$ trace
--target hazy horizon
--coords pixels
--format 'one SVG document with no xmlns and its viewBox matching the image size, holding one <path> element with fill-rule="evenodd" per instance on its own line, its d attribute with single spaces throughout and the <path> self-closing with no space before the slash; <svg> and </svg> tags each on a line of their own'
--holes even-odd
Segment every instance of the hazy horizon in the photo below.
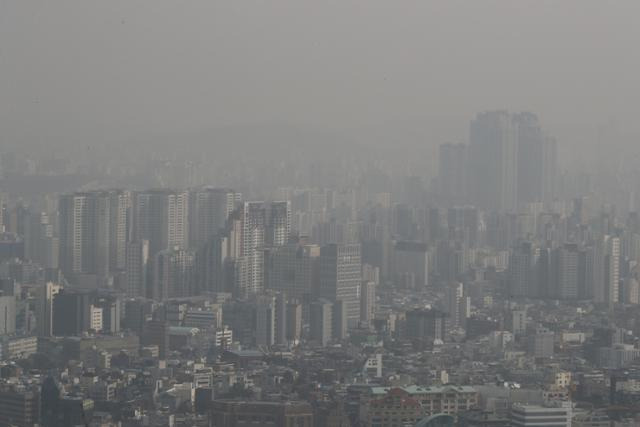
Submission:
<svg viewBox="0 0 640 427">
<path fill-rule="evenodd" d="M 48 3 L 25 1 L 0 3 L 0 70 L 2 74 L 0 112 L 3 145 L 101 145 L 105 143 L 163 139 L 164 135 L 203 132 L 214 138 L 219 127 L 276 126 L 335 133 L 347 139 L 372 144 L 431 145 L 449 141 L 468 141 L 468 124 L 477 111 L 500 109 L 538 113 L 544 128 L 559 139 L 563 160 L 577 147 L 593 147 L 599 139 L 631 148 L 640 133 L 640 127 L 635 119 L 640 91 L 635 81 L 640 71 L 640 56 L 633 54 L 640 32 L 633 19 L 640 10 L 638 2 L 566 1 L 562 2 L 448 1 L 417 2 L 343 1 L 304 3 L 290 1 L 258 2 L 140 2 L 114 1 L 103 3 L 64 0 Z"/>
</svg>

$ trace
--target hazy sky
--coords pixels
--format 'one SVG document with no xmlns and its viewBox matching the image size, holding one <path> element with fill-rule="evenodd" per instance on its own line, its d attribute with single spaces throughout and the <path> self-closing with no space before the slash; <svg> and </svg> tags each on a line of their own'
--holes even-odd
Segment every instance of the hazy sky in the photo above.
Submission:
<svg viewBox="0 0 640 427">
<path fill-rule="evenodd" d="M 504 108 L 535 111 L 566 147 L 595 139 L 594 129 L 613 122 L 620 133 L 639 134 L 640 76 L 640 1 L 567 0 L 545 1 L 320 0 L 316 1 L 116 0 L 0 0 L 0 143 L 121 140 L 140 135 L 171 133 L 229 125 L 280 123 L 345 131 L 364 139 L 429 139 L 431 143 L 467 139 L 469 119 L 479 110 Z"/>
</svg>

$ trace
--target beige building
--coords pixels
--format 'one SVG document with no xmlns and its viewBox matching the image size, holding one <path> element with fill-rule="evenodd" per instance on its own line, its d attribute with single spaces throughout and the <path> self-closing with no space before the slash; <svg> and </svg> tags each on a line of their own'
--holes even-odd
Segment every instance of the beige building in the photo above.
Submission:
<svg viewBox="0 0 640 427">
<path fill-rule="evenodd" d="M 372 426 L 383 427 L 414 423 L 427 416 L 438 414 L 452 415 L 475 408 L 478 403 L 478 393 L 473 387 L 465 386 L 435 386 L 431 387 L 409 386 L 396 388 L 380 387 L 372 387 L 369 391 L 369 395 L 365 398 L 361 413 L 361 420 Z"/>
</svg>

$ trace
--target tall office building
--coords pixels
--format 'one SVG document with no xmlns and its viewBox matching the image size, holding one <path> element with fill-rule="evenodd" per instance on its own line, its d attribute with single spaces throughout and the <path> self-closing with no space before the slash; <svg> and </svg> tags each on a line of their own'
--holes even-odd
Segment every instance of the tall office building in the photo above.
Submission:
<svg viewBox="0 0 640 427">
<path fill-rule="evenodd" d="M 333 304 L 329 301 L 325 299 L 319 299 L 311 304 L 310 311 L 310 339 L 315 342 L 324 347 L 332 340 L 333 326 Z"/>
<path fill-rule="evenodd" d="M 148 317 L 150 317 L 153 309 L 153 304 L 150 300 L 136 299 L 132 299 L 125 302 L 124 309 L 124 315 L 123 324 L 124 328 L 134 331 L 137 335 L 142 336 L 145 323 Z"/>
<path fill-rule="evenodd" d="M 43 337 L 49 337 L 53 335 L 53 303 L 55 297 L 61 289 L 60 286 L 51 282 L 46 282 L 45 284 L 37 288 L 35 293 L 36 297 L 36 324 L 38 336 Z"/>
<path fill-rule="evenodd" d="M 469 181 L 470 191 L 474 204 L 486 210 L 509 211 L 516 211 L 518 204 L 517 185 L 518 169 L 518 153 L 517 126 L 507 111 L 495 111 L 480 113 L 471 123 L 470 130 Z"/>
<path fill-rule="evenodd" d="M 467 192 L 467 156 L 468 148 L 465 144 L 459 143 L 460 144 L 446 143 L 439 146 L 438 183 L 438 191 L 442 200 L 450 204 L 459 204 L 466 202 Z"/>
<path fill-rule="evenodd" d="M 596 251 L 595 247 L 593 246 L 588 246 L 581 249 L 579 260 L 579 299 L 594 299 L 594 293 L 595 289 L 594 282 L 594 266 Z"/>
<path fill-rule="evenodd" d="M 78 291 L 70 291 L 64 288 L 56 294 L 53 301 L 53 336 L 60 336 L 79 335 L 88 330 L 91 326 L 90 297 L 89 293 Z"/>
<path fill-rule="evenodd" d="M 260 295 L 256 297 L 255 306 L 255 322 L 256 320 L 255 329 L 256 333 L 255 337 L 257 346 L 262 347 L 272 347 L 276 342 L 276 299 L 274 296 L 266 295 Z"/>
<path fill-rule="evenodd" d="M 192 248 L 198 249 L 224 228 L 229 217 L 240 202 L 241 195 L 229 189 L 213 188 L 203 188 L 191 190 L 189 204 L 189 242 Z"/>
<path fill-rule="evenodd" d="M 48 376 L 42 383 L 40 395 L 40 424 L 44 427 L 53 427 L 57 425 L 57 421 L 59 408 L 59 403 L 61 395 L 60 389 L 52 377 Z"/>
<path fill-rule="evenodd" d="M 278 345 L 285 345 L 287 342 L 287 328 L 288 321 L 287 296 L 283 293 L 276 293 L 275 298 L 275 343 Z"/>
<path fill-rule="evenodd" d="M 356 327 L 360 317 L 360 299 L 359 290 L 361 283 L 361 248 L 359 244 L 329 244 L 321 248 L 319 273 L 318 296 L 333 302 L 344 301 L 348 326 Z"/>
<path fill-rule="evenodd" d="M 285 245 L 269 249 L 266 256 L 266 273 L 267 287 L 270 289 L 285 292 L 289 298 L 304 300 L 310 296 L 314 287 L 314 282 L 317 278 L 318 262 L 320 254 L 320 247 L 316 245 L 302 245 L 298 243 L 289 243 Z"/>
<path fill-rule="evenodd" d="M 335 340 L 343 340 L 347 338 L 347 333 L 349 326 L 353 323 L 352 319 L 348 319 L 347 310 L 348 304 L 343 300 L 337 300 L 332 303 L 332 338 Z"/>
<path fill-rule="evenodd" d="M 2 295 L 0 298 L 0 335 L 10 335 L 15 333 L 16 329 L 16 297 L 13 295 Z"/>
</svg>

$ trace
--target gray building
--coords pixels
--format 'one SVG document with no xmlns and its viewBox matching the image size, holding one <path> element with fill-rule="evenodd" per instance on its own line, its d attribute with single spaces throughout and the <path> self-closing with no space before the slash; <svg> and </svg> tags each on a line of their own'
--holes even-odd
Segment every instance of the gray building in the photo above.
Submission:
<svg viewBox="0 0 640 427">
<path fill-rule="evenodd" d="M 318 296 L 326 299 L 332 302 L 343 301 L 345 305 L 348 327 L 356 327 L 360 317 L 360 297 L 359 293 L 361 282 L 361 248 L 359 244 L 329 244 L 321 248 L 319 277 Z"/>
<path fill-rule="evenodd" d="M 568 402 L 565 404 L 561 404 L 553 406 L 523 405 L 513 405 L 510 415 L 512 427 L 536 427 L 540 426 L 557 427 L 570 427 L 572 418 L 571 404 Z"/>
<path fill-rule="evenodd" d="M 0 335 L 7 335 L 14 334 L 16 330 L 16 301 L 15 296 L 11 295 L 12 296 L 0 296 Z"/>
<path fill-rule="evenodd" d="M 483 209 L 504 212 L 516 211 L 518 204 L 517 184 L 518 168 L 518 153 L 517 126 L 508 112 L 504 111 L 482 112 L 471 122 L 470 129 L 469 181 L 470 193 L 474 198 L 473 203 Z"/>
<path fill-rule="evenodd" d="M 329 301 L 321 299 L 312 303 L 310 309 L 310 339 L 316 342 L 322 346 L 326 346 L 332 339 L 333 325 L 333 304 Z"/>
</svg>

